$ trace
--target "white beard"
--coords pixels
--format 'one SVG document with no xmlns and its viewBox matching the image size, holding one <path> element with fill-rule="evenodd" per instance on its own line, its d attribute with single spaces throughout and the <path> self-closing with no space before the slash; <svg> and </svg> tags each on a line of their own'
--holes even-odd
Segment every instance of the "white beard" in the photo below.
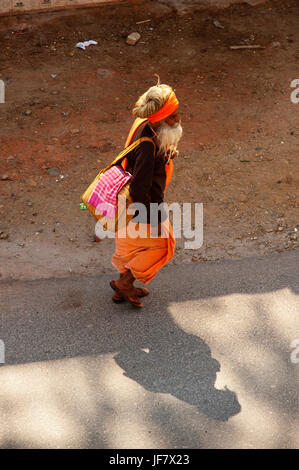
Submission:
<svg viewBox="0 0 299 470">
<path fill-rule="evenodd" d="M 182 136 L 182 127 L 180 123 L 177 123 L 170 127 L 167 123 L 163 122 L 160 126 L 157 131 L 157 136 L 159 144 L 159 154 L 166 154 L 168 151 L 175 152 L 178 144 Z"/>
</svg>

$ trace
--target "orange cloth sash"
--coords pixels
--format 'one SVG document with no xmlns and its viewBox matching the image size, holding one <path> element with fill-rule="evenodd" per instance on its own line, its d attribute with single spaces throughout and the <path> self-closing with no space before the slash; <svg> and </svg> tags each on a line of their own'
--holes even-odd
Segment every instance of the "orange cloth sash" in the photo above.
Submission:
<svg viewBox="0 0 299 470">
<path fill-rule="evenodd" d="M 179 103 L 173 90 L 172 90 L 167 101 L 160 110 L 148 117 L 148 120 L 153 123 L 160 121 L 167 118 L 168 117 L 178 108 Z"/>
</svg>

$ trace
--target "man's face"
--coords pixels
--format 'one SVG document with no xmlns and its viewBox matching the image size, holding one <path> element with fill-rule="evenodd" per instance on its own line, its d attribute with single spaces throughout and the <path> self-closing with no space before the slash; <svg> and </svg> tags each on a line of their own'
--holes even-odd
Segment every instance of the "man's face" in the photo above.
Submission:
<svg viewBox="0 0 299 470">
<path fill-rule="evenodd" d="M 181 120 L 179 115 L 178 108 L 176 111 L 165 119 L 165 122 L 171 127 L 178 123 L 180 123 Z"/>
</svg>

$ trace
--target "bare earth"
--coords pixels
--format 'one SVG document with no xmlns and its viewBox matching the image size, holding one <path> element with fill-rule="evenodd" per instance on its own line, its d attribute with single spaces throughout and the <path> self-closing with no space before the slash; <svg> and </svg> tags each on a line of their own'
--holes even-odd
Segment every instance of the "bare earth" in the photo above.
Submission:
<svg viewBox="0 0 299 470">
<path fill-rule="evenodd" d="M 1 256 L 0 275 L 2 279 L 31 279 L 82 273 L 114 272 L 110 262 L 114 243 L 112 239 L 94 243 L 95 221 L 89 213 L 80 209 L 80 196 L 94 177 L 122 148 L 132 121 L 131 110 L 139 94 L 155 83 L 154 73 L 161 75 L 161 81 L 174 87 L 179 98 L 184 132 L 179 156 L 175 161 L 175 175 L 165 197 L 168 202 L 202 202 L 204 210 L 204 244 L 199 250 L 183 250 L 183 240 L 177 240 L 177 250 L 171 264 L 253 256 L 298 248 L 298 240 L 290 238 L 289 233 L 299 222 L 298 185 L 299 180 L 298 143 L 298 105 L 291 102 L 291 82 L 298 77 L 298 24 L 299 6 L 296 0 L 266 2 L 257 6 L 238 4 L 224 10 L 212 11 L 182 8 L 177 10 L 158 2 L 137 2 L 128 6 L 114 6 L 79 11 L 0 19 L 0 77 L 6 84 L 6 103 L 0 105 L 0 243 Z M 135 47 L 125 44 L 126 36 L 133 31 L 140 31 L 141 39 Z M 77 42 L 91 39 L 99 42 L 83 51 L 75 47 Z M 231 50 L 230 45 L 258 45 L 265 49 Z M 57 175 L 47 174 L 53 168 L 57 169 Z"/>
</svg>

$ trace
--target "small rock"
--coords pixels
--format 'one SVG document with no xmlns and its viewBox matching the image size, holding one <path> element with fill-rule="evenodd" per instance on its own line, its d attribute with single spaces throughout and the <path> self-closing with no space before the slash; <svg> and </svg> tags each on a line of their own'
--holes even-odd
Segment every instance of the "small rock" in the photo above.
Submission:
<svg viewBox="0 0 299 470">
<path fill-rule="evenodd" d="M 47 173 L 51 176 L 57 176 L 59 174 L 59 170 L 56 168 L 52 168 L 48 169 Z"/>
<path fill-rule="evenodd" d="M 5 174 L 1 176 L 1 180 L 3 181 L 10 180 L 11 182 L 11 178 L 6 174 Z"/>
<path fill-rule="evenodd" d="M 30 110 L 26 110 L 22 113 L 26 116 L 28 116 L 32 114 L 32 111 Z"/>
<path fill-rule="evenodd" d="M 138 32 L 134 32 L 129 35 L 128 36 L 126 42 L 129 45 L 134 45 L 140 40 L 141 36 Z"/>
<path fill-rule="evenodd" d="M 217 20 L 213 20 L 213 23 L 215 27 L 222 29 L 224 29 L 224 26 Z"/>
<path fill-rule="evenodd" d="M 271 43 L 271 46 L 274 48 L 280 47 L 281 45 L 281 43 L 277 41 L 275 41 Z"/>
<path fill-rule="evenodd" d="M 79 133 L 81 131 L 78 129 L 72 129 L 71 132 L 72 135 L 75 135 Z"/>
<path fill-rule="evenodd" d="M 28 203 L 27 201 L 27 205 L 30 207 L 34 206 L 33 205 L 33 203 L 29 201 Z"/>
<path fill-rule="evenodd" d="M 5 240 L 9 238 L 9 235 L 6 233 L 2 231 L 0 233 L 0 239 L 1 239 Z"/>
</svg>

